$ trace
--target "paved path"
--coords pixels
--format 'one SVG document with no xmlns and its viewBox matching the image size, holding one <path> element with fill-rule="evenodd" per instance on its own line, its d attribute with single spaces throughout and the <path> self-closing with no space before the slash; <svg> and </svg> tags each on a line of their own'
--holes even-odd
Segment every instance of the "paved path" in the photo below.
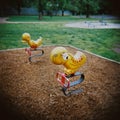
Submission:
<svg viewBox="0 0 120 120">
<path fill-rule="evenodd" d="M 5 21 L 9 18 L 7 17 L 0 17 L 0 23 L 6 23 L 8 21 Z"/>
<path fill-rule="evenodd" d="M 96 22 L 84 21 L 86 22 L 82 22 L 70 23 L 69 23 L 64 26 L 69 27 L 82 28 L 96 29 L 106 29 L 113 28 L 120 29 L 120 24 L 114 23 L 100 22 Z"/>
</svg>

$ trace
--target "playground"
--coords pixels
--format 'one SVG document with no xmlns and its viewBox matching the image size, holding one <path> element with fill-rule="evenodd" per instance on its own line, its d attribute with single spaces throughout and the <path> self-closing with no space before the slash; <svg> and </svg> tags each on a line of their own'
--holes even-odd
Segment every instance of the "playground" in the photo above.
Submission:
<svg viewBox="0 0 120 120">
<path fill-rule="evenodd" d="M 86 79 L 81 83 L 74 87 L 78 88 L 82 88 L 83 92 L 78 94 L 74 94 L 70 96 L 65 96 L 61 90 L 61 86 L 56 79 L 56 73 L 60 71 L 61 73 L 63 70 L 63 65 L 54 65 L 50 60 L 50 51 L 56 46 L 43 46 L 41 47 L 44 51 L 44 55 L 40 56 L 39 61 L 30 63 L 28 59 L 28 55 L 26 55 L 24 48 L 20 49 L 16 49 L 6 50 L 0 51 L 0 59 L 1 57 L 0 64 L 0 97 L 1 95 L 0 104 L 0 118 L 7 120 L 49 120 L 111 120 L 115 119 L 116 120 L 120 118 L 119 114 L 120 102 L 120 64 L 84 51 L 82 51 L 86 56 L 87 60 L 85 64 L 81 67 L 80 67 L 79 71 L 84 73 Z M 73 54 L 79 49 L 70 46 L 65 46 L 65 48 Z"/>
<path fill-rule="evenodd" d="M 110 0 L 35 0 L 1 0 L 0 9 L 0 120 L 120 120 L 120 16 L 119 1 Z"/>
</svg>

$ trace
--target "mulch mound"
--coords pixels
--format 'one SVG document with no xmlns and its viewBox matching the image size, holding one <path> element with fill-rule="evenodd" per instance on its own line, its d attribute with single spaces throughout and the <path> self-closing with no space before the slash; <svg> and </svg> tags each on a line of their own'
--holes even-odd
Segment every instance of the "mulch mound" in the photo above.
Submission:
<svg viewBox="0 0 120 120">
<path fill-rule="evenodd" d="M 63 71 L 63 65 L 55 65 L 49 60 L 50 55 L 50 51 L 56 46 L 46 46 L 41 48 L 45 51 L 44 55 L 40 57 L 40 61 L 35 63 L 29 63 L 28 57 L 23 49 L 17 50 L 4 51 L 0 52 L 0 119 L 9 120 L 114 120 L 120 119 L 120 64 L 98 57 L 88 53 L 84 52 L 87 57 L 87 61 L 84 66 L 79 69 L 79 71 L 85 74 L 85 81 L 75 87 L 79 88 L 83 88 L 83 92 L 76 95 L 72 95 L 68 97 L 63 94 L 61 90 L 61 86 L 56 80 L 55 76 L 57 71 Z M 74 54 L 78 50 L 71 47 L 65 47 L 68 51 Z"/>
</svg>

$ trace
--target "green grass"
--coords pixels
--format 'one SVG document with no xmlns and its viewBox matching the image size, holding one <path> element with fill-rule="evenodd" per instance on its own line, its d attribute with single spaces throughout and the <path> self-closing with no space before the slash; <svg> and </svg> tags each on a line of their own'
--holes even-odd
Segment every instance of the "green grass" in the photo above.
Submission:
<svg viewBox="0 0 120 120">
<path fill-rule="evenodd" d="M 82 18 L 74 16 L 61 16 L 63 17 L 59 16 L 51 16 L 53 17 L 47 16 L 43 16 L 41 21 L 40 19 L 39 21 L 39 17 L 37 16 L 11 16 L 8 20 L 8 21 L 19 22 L 61 22 L 76 21 L 91 20 L 96 20 L 98 19 L 89 18 L 85 19 L 87 18 Z"/>
<path fill-rule="evenodd" d="M 96 19 L 98 18 L 82 18 L 78 16 L 61 16 L 63 17 L 59 16 L 52 16 L 54 17 L 47 16 L 43 16 L 41 21 L 40 19 L 39 21 L 39 17 L 37 16 L 13 16 L 9 17 L 8 21 L 17 22 L 66 22 L 73 21 L 71 22 L 76 21 L 94 21 L 92 20 L 96 21 L 100 21 L 101 19 L 102 18 Z M 118 19 L 106 19 L 108 18 L 104 19 L 104 21 L 106 21 L 114 23 L 120 23 L 120 20 Z"/>
<path fill-rule="evenodd" d="M 44 37 L 43 38 L 43 45 L 52 45 L 56 44 L 67 45 L 71 45 L 76 47 L 82 49 L 101 55 L 110 59 L 112 59 L 120 62 L 120 53 L 117 53 L 112 49 L 116 47 L 116 45 L 120 45 L 120 29 L 88 29 L 72 28 L 68 28 L 63 25 L 67 22 L 79 21 L 80 20 L 74 20 L 79 18 L 71 17 L 65 17 L 57 20 L 55 20 L 60 22 L 54 22 L 54 20 L 48 20 L 47 22 L 31 23 L 24 23 L 0 24 L 0 49 L 8 49 L 15 48 L 28 47 L 28 45 L 21 42 L 21 37 L 24 32 L 27 32 L 31 34 L 31 38 L 35 40 L 36 39 L 40 36 Z M 13 21 L 17 21 L 18 17 L 12 17 L 11 20 L 13 19 Z M 24 18 L 21 20 L 27 21 L 26 15 L 25 18 L 22 16 Z M 55 18 L 46 17 L 46 19 L 53 19 Z M 35 21 L 33 20 L 31 19 L 31 21 Z M 20 20 L 20 19 L 18 20 L 19 22 Z"/>
</svg>

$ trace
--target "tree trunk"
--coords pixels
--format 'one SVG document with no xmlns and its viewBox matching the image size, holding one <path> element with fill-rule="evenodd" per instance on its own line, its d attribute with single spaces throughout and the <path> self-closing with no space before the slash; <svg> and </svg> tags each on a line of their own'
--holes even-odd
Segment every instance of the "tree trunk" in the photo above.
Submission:
<svg viewBox="0 0 120 120">
<path fill-rule="evenodd" d="M 42 20 L 42 14 L 43 13 L 39 12 L 39 20 Z"/>
<path fill-rule="evenodd" d="M 39 5 L 38 3 L 39 7 L 38 5 L 39 15 L 39 20 L 42 20 L 43 9 L 42 2 L 43 1 L 39 0 Z"/>
<path fill-rule="evenodd" d="M 89 8 L 90 7 L 88 3 L 86 6 L 86 18 L 89 18 L 90 15 Z"/>
<path fill-rule="evenodd" d="M 18 14 L 19 15 L 21 15 L 21 0 L 18 0 L 17 8 Z"/>
<path fill-rule="evenodd" d="M 64 16 L 64 10 L 62 10 L 62 16 Z"/>
</svg>

